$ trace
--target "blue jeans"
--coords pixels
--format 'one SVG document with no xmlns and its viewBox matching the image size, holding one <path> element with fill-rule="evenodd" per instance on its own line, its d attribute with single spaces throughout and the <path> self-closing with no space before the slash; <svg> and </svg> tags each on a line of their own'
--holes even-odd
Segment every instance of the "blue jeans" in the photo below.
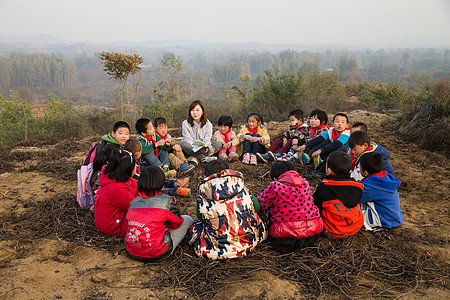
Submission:
<svg viewBox="0 0 450 300">
<path fill-rule="evenodd" d="M 248 140 L 244 140 L 243 143 L 243 153 L 250 153 L 254 154 L 259 153 L 265 153 L 265 149 L 266 150 L 264 146 L 258 142 L 251 142 Z M 250 133 L 245 134 L 250 136 L 257 137 L 262 137 L 258 134 L 253 135 Z"/>
<path fill-rule="evenodd" d="M 177 196 L 177 189 L 175 186 L 177 182 L 176 180 L 170 179 L 166 179 L 166 184 L 164 188 L 163 187 L 163 192 L 168 195 L 171 196 Z"/>
<path fill-rule="evenodd" d="M 158 152 L 158 156 L 156 156 L 154 151 L 151 152 L 143 156 L 146 161 L 148 162 L 149 166 L 154 166 L 161 167 L 164 165 L 169 165 L 169 163 L 168 152 L 164 150 L 160 150 L 159 148 Z"/>
</svg>

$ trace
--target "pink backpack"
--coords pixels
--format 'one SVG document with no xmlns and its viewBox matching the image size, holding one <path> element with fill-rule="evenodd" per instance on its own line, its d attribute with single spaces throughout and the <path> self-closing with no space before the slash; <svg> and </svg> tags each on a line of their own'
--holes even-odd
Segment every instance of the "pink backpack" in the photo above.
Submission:
<svg viewBox="0 0 450 300">
<path fill-rule="evenodd" d="M 93 209 L 95 200 L 93 191 L 91 185 L 91 180 L 94 172 L 93 167 L 93 163 L 89 163 L 87 166 L 83 165 L 77 172 L 77 200 L 80 206 L 81 207 L 87 209 Z"/>
</svg>

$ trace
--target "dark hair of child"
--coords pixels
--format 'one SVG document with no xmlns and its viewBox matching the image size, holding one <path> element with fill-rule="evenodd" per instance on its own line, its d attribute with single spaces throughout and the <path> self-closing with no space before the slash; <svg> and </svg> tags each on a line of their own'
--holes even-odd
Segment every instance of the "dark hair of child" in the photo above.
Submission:
<svg viewBox="0 0 450 300">
<path fill-rule="evenodd" d="M 363 131 L 368 132 L 368 128 L 366 124 L 361 122 L 356 122 L 358 123 L 353 124 L 351 128 L 358 128 L 359 131 Z"/>
<path fill-rule="evenodd" d="M 229 169 L 229 164 L 225 161 L 221 159 L 217 159 L 217 160 L 212 161 L 205 165 L 204 170 L 204 176 L 207 177 L 213 174 L 218 173 L 223 170 L 228 169 Z"/>
<path fill-rule="evenodd" d="M 189 107 L 187 120 L 190 125 L 193 126 L 194 126 L 194 120 L 191 115 L 191 111 L 198 105 L 200 106 L 203 112 L 203 113 L 200 120 L 201 127 L 203 127 L 206 123 L 207 121 L 206 112 L 203 104 L 201 100 L 196 100 L 192 102 Z"/>
<path fill-rule="evenodd" d="M 370 138 L 367 132 L 358 130 L 359 131 L 354 131 L 350 136 L 348 140 L 348 145 L 350 149 L 354 148 L 356 145 L 363 146 L 366 142 L 369 147 L 370 143 Z"/>
<path fill-rule="evenodd" d="M 361 156 L 360 161 L 360 167 L 361 171 L 365 171 L 369 173 L 369 175 L 372 175 L 381 172 L 383 169 L 384 162 L 382 157 L 380 153 L 376 152 L 371 152 L 365 154 Z"/>
<path fill-rule="evenodd" d="M 332 173 L 334 173 L 337 175 L 347 175 L 350 171 L 352 162 L 351 158 L 347 153 L 340 151 L 334 151 L 328 156 L 327 163 L 327 168 L 331 169 Z"/>
<path fill-rule="evenodd" d="M 142 134 L 142 133 L 147 131 L 147 127 L 150 122 L 151 122 L 149 118 L 141 118 L 136 121 L 135 128 L 138 134 Z"/>
<path fill-rule="evenodd" d="M 218 126 L 228 126 L 230 128 L 232 127 L 233 123 L 232 117 L 230 116 L 221 116 L 218 120 Z"/>
<path fill-rule="evenodd" d="M 138 180 L 138 191 L 150 197 L 154 195 L 157 192 L 161 191 L 164 187 L 166 183 L 166 178 L 164 173 L 161 168 L 155 166 L 151 166 L 143 169 Z"/>
<path fill-rule="evenodd" d="M 111 157 L 113 150 L 119 150 L 123 149 L 122 145 L 121 145 L 114 143 L 107 143 L 101 150 L 96 152 L 96 154 L 95 158 L 93 162 L 93 168 L 100 171 L 104 165 L 106 165 L 110 160 L 111 162 Z"/>
<path fill-rule="evenodd" d="M 160 126 L 161 125 L 166 124 L 167 126 L 167 122 L 166 119 L 162 118 L 163 117 L 159 117 L 155 119 L 154 122 L 154 127 L 156 128 Z"/>
<path fill-rule="evenodd" d="M 334 122 L 336 118 L 336 117 L 341 116 L 346 118 L 347 123 L 349 123 L 349 119 L 347 115 L 343 113 L 336 113 L 333 118 L 332 121 Z"/>
<path fill-rule="evenodd" d="M 132 153 L 133 155 L 138 152 L 142 150 L 142 145 L 139 140 L 138 140 L 135 138 L 131 138 L 127 140 L 124 146 L 126 150 Z"/>
<path fill-rule="evenodd" d="M 263 119 L 261 115 L 255 112 L 253 112 L 249 114 L 247 118 L 247 120 L 251 117 L 253 117 L 259 122 L 263 123 Z"/>
<path fill-rule="evenodd" d="M 292 111 L 291 111 L 288 117 L 293 116 L 298 120 L 302 120 L 303 122 L 303 111 L 300 109 L 296 109 Z"/>
<path fill-rule="evenodd" d="M 130 127 L 127 122 L 123 121 L 119 121 L 114 124 L 113 129 L 112 131 L 115 132 L 120 128 L 128 128 L 129 132 L 130 131 Z"/>
<path fill-rule="evenodd" d="M 270 175 L 272 181 L 278 178 L 284 173 L 291 170 L 295 170 L 295 169 L 294 165 L 290 162 L 286 161 L 277 161 L 277 162 L 273 164 L 271 168 Z"/>
<path fill-rule="evenodd" d="M 136 162 L 133 156 L 129 151 L 125 150 L 113 150 L 111 155 L 111 159 L 106 166 L 104 170 L 104 173 L 109 179 L 118 181 L 119 182 L 127 182 L 131 178 Z"/>
<path fill-rule="evenodd" d="M 319 119 L 321 124 L 327 124 L 328 122 L 328 116 L 326 112 L 322 110 L 316 109 L 317 110 L 313 110 L 310 114 L 310 118 L 311 118 L 315 116 Z"/>
</svg>

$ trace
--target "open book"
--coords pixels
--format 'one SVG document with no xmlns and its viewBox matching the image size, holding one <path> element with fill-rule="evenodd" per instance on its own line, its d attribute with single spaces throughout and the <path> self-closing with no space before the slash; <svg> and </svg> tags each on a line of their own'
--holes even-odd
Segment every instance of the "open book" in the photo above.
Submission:
<svg viewBox="0 0 450 300">
<path fill-rule="evenodd" d="M 192 146 L 192 150 L 195 152 L 197 152 L 204 147 L 207 147 L 207 145 L 203 142 L 199 140 L 195 140 L 197 141 L 193 142 Z"/>
</svg>

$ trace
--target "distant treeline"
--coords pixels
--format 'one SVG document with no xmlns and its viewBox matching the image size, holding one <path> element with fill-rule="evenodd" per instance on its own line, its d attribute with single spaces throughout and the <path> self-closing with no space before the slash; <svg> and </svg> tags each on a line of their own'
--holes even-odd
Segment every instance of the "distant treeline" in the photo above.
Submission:
<svg viewBox="0 0 450 300">
<path fill-rule="evenodd" d="M 14 89 L 18 87 L 26 87 L 31 89 L 40 88 L 56 88 L 76 85 L 78 82 L 78 77 L 77 70 L 74 63 L 61 55 L 51 54 L 53 55 L 43 54 L 23 54 L 13 53 L 8 58 L 0 57 L 0 89 L 5 90 Z"/>
</svg>

